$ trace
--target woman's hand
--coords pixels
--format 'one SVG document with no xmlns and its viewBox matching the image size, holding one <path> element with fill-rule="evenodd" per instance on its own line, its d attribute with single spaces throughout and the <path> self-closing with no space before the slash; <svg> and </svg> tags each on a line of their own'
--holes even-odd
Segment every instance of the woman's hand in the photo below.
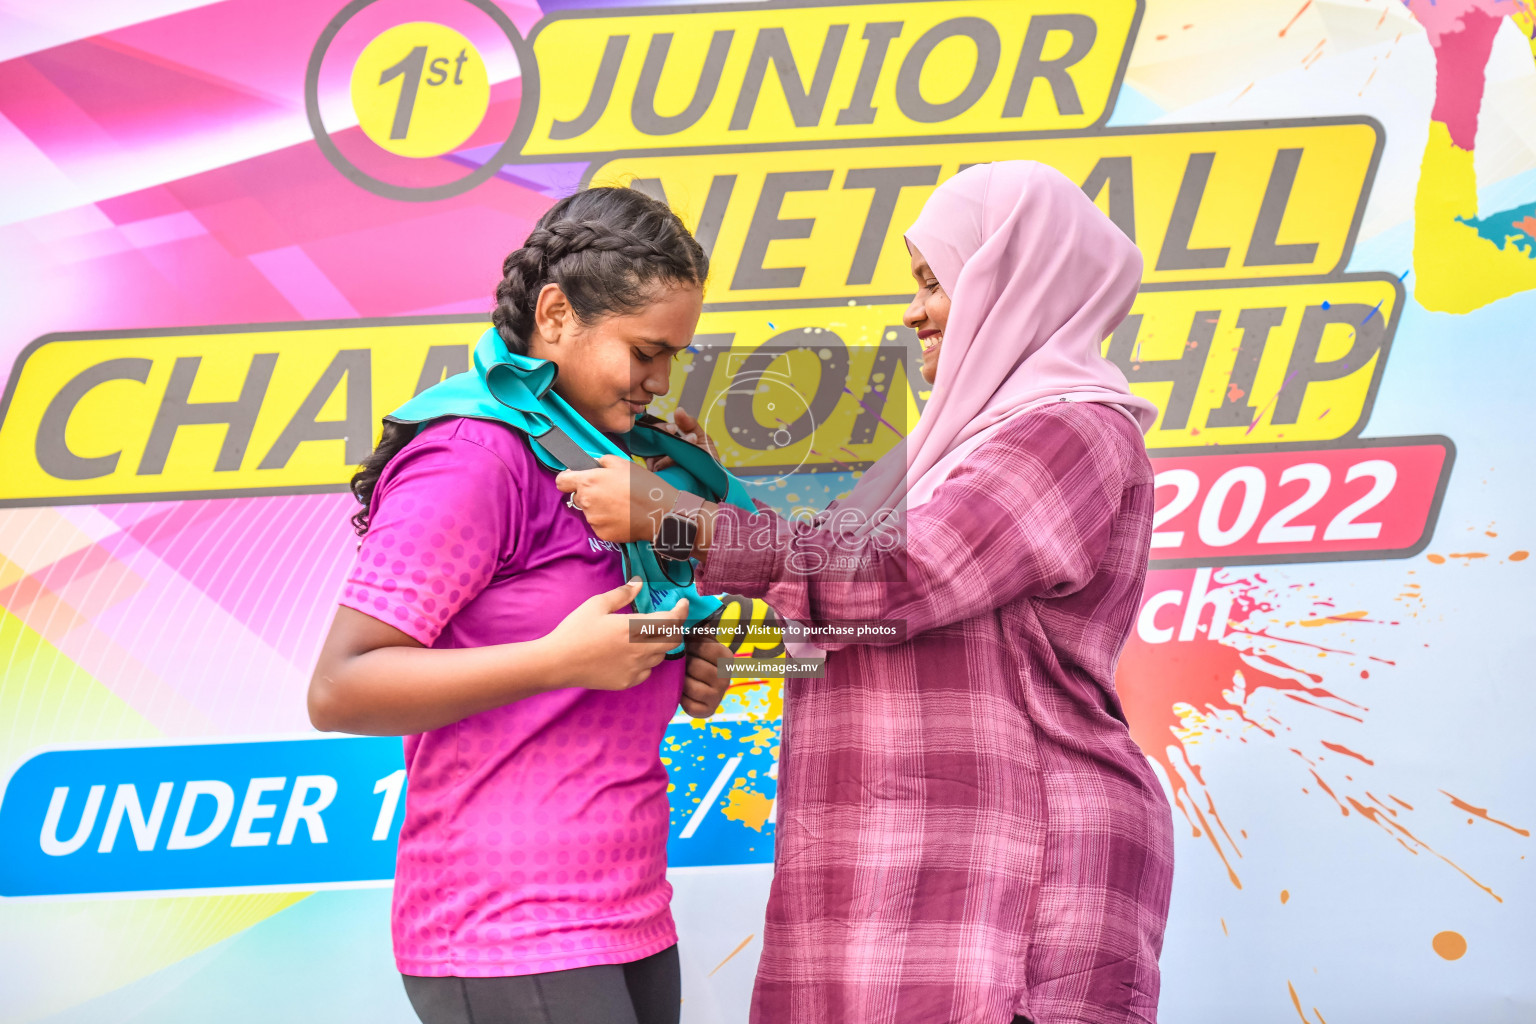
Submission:
<svg viewBox="0 0 1536 1024">
<path fill-rule="evenodd" d="M 679 407 L 673 413 L 673 421 L 654 425 L 658 429 L 695 444 L 707 451 L 715 460 L 719 461 L 718 452 L 714 444 L 702 427 L 687 411 Z M 645 460 L 646 468 L 653 472 L 674 464 L 674 460 L 668 456 L 653 456 Z"/>
<path fill-rule="evenodd" d="M 730 679 L 718 672 L 719 659 L 732 657 L 730 650 L 713 637 L 690 637 L 687 642 L 686 673 L 680 706 L 690 716 L 696 718 L 708 718 L 716 712 L 730 685 Z"/>
<path fill-rule="evenodd" d="M 589 598 L 571 612 L 547 637 L 560 654 L 561 673 L 564 685 L 603 690 L 624 690 L 645 682 L 651 671 L 677 643 L 676 637 L 663 634 L 651 641 L 631 637 L 631 623 L 635 621 L 682 625 L 686 620 L 689 602 L 684 598 L 670 611 L 638 614 L 617 614 L 618 610 L 633 601 L 640 588 L 638 578 L 618 588 Z"/>
<path fill-rule="evenodd" d="M 600 539 L 616 543 L 636 541 L 653 542 L 659 531 L 662 518 L 675 504 L 680 491 L 657 475 L 620 456 L 604 455 L 598 459 L 601 468 L 586 470 L 564 470 L 556 476 L 557 487 L 563 492 L 574 495 L 575 506 L 582 512 Z"/>
</svg>

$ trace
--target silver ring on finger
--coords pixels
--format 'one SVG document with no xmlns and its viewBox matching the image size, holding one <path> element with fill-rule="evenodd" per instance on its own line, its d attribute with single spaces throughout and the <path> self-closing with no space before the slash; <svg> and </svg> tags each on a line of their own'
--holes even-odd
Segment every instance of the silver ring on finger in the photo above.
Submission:
<svg viewBox="0 0 1536 1024">
<path fill-rule="evenodd" d="M 583 511 L 583 507 L 576 503 L 575 499 L 576 495 L 573 491 L 572 493 L 568 495 L 566 505 L 571 508 L 579 511 Z"/>
</svg>

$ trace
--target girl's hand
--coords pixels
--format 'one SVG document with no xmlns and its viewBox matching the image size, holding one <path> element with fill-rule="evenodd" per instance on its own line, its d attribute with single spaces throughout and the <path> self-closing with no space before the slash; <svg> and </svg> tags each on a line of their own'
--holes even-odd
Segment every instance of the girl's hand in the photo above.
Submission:
<svg viewBox="0 0 1536 1024">
<path fill-rule="evenodd" d="M 601 690 L 619 691 L 644 683 L 651 671 L 677 643 L 676 637 L 658 636 L 655 640 L 631 639 L 631 622 L 681 623 L 686 621 L 688 602 L 684 598 L 670 611 L 641 614 L 618 614 L 618 610 L 633 601 L 641 586 L 637 578 L 616 589 L 591 597 L 575 608 L 546 638 L 559 650 L 566 685 Z"/>
<path fill-rule="evenodd" d="M 620 456 L 605 455 L 598 459 L 601 468 L 580 471 L 566 470 L 555 476 L 557 487 L 563 492 L 573 495 L 573 500 L 600 539 L 617 543 L 625 543 L 636 540 L 653 542 L 659 531 L 662 517 L 674 506 L 679 491 L 657 475 Z"/>
<path fill-rule="evenodd" d="M 657 424 L 656 428 L 695 444 L 703 448 L 719 462 L 718 452 L 714 444 L 702 427 L 687 411 L 679 407 L 674 413 L 672 422 Z M 645 460 L 647 469 L 653 472 L 674 464 L 674 460 L 667 456 L 653 456 Z"/>
<path fill-rule="evenodd" d="M 730 685 L 730 679 L 717 671 L 720 658 L 732 658 L 731 650 L 714 638 L 690 637 L 687 642 L 686 675 L 679 706 L 693 718 L 708 718 L 716 712 Z"/>
</svg>

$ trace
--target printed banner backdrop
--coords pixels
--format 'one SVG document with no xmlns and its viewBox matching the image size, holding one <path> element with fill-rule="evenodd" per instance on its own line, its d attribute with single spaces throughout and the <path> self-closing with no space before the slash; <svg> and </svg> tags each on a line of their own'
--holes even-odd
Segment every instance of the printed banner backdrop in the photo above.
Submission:
<svg viewBox="0 0 1536 1024">
<path fill-rule="evenodd" d="M 713 254 L 700 332 L 666 401 L 695 411 L 758 496 L 784 510 L 822 507 L 903 434 L 927 399 L 900 316 L 911 292 L 901 235 L 934 185 L 974 162 L 1037 158 L 1076 180 L 1145 253 L 1142 295 L 1104 350 L 1162 413 L 1147 439 L 1159 481 L 1152 574 L 1117 677 L 1138 741 L 1168 789 L 1180 834 L 1161 1014 L 1166 1022 L 1511 1022 L 1536 1020 L 1532 660 L 1536 483 L 1526 397 L 1536 366 L 1536 7 L 1528 0 L 948 0 L 620 6 L 601 0 L 94 0 L 65 4 L 20 0 L 0 6 L 0 940 L 0 1020 L 17 1022 L 414 1021 L 389 954 L 388 898 L 405 779 L 399 741 L 316 735 L 306 721 L 304 690 L 354 546 L 345 484 L 384 411 L 468 362 L 504 258 L 554 200 L 587 183 L 622 183 L 668 199 Z M 740 684 L 713 721 L 673 720 L 662 752 L 674 779 L 670 858 L 689 1024 L 745 1021 L 771 871 L 781 682 Z M 762 619 L 762 604 L 735 601 L 729 619 Z"/>
</svg>

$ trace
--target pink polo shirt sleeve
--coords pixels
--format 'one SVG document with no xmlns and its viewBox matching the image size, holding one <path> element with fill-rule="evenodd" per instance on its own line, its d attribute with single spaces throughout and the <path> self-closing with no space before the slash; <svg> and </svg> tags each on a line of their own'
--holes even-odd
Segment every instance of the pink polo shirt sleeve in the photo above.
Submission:
<svg viewBox="0 0 1536 1024">
<path fill-rule="evenodd" d="M 452 617 L 486 588 L 518 551 L 519 495 L 513 472 L 494 451 L 458 433 L 413 443 L 388 463 L 371 500 L 369 524 L 339 603 L 391 625 L 426 646 L 433 646 Z"/>
</svg>

